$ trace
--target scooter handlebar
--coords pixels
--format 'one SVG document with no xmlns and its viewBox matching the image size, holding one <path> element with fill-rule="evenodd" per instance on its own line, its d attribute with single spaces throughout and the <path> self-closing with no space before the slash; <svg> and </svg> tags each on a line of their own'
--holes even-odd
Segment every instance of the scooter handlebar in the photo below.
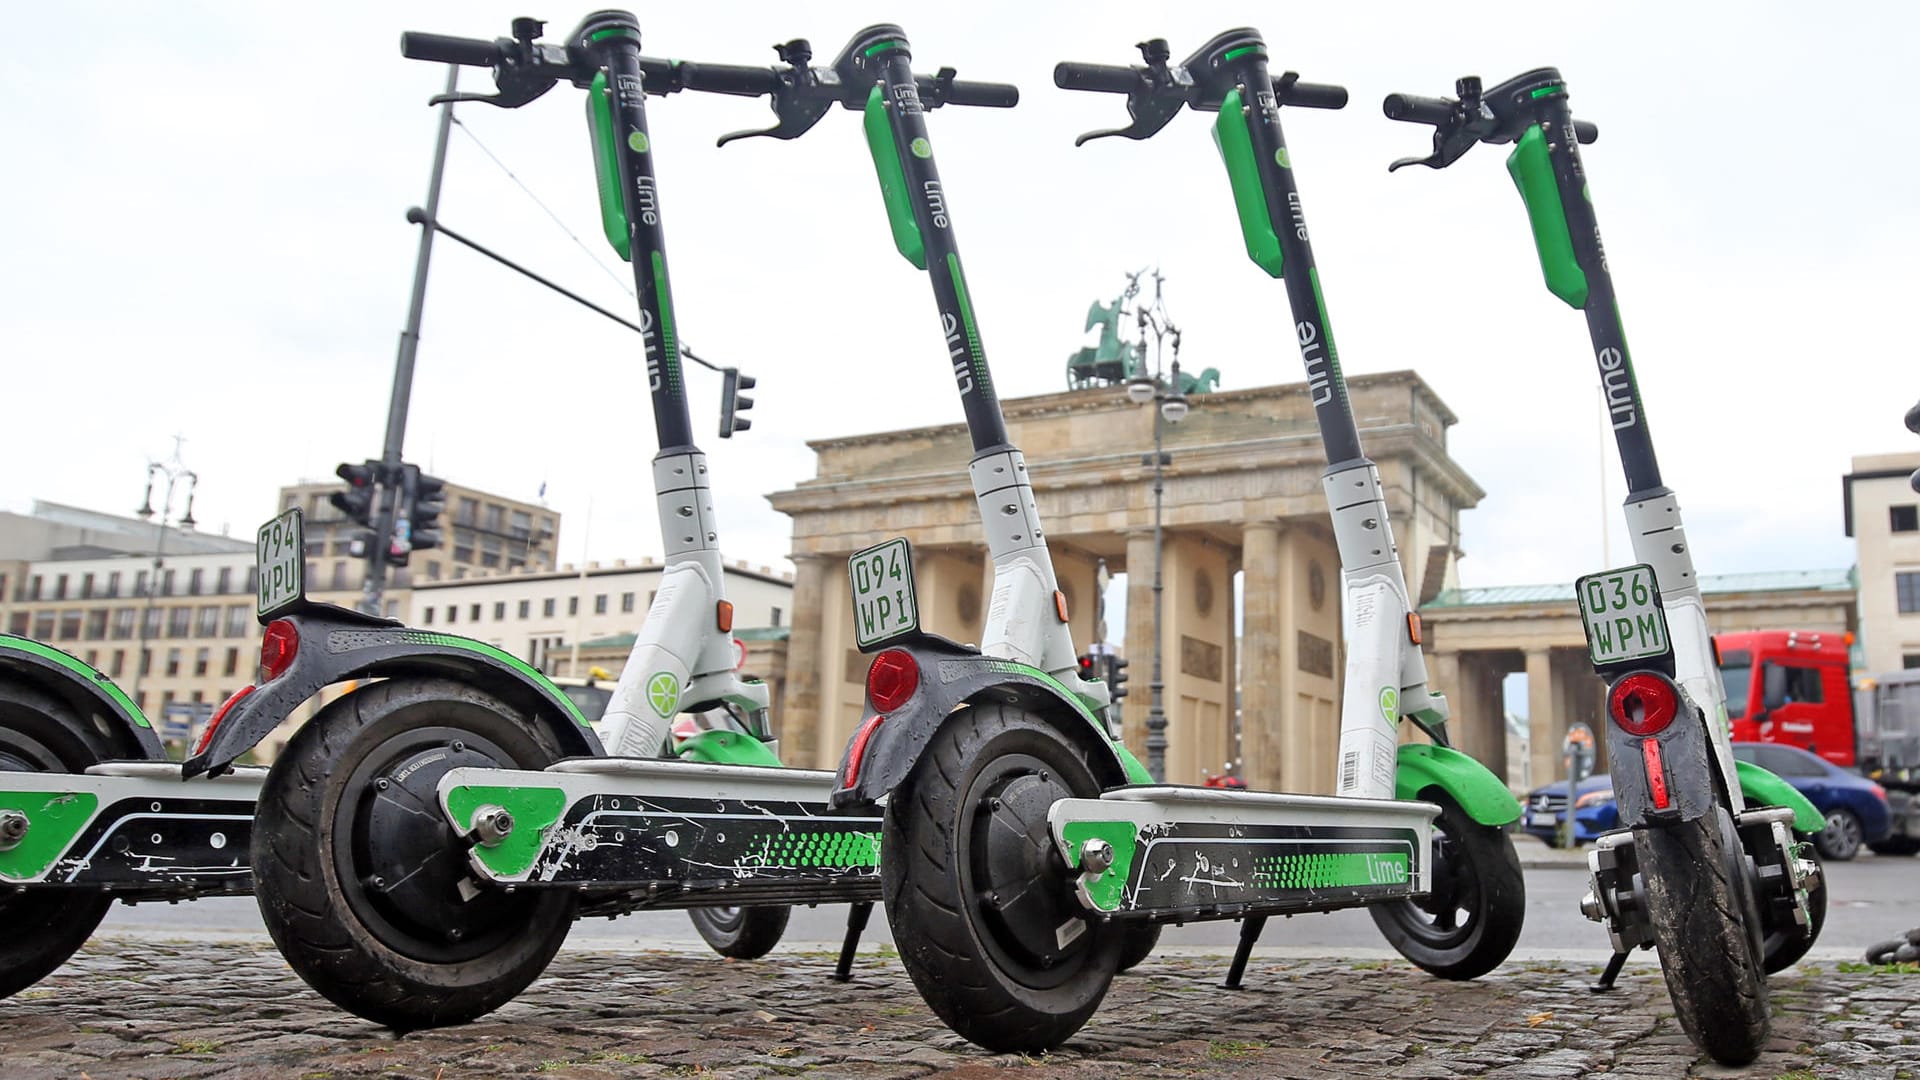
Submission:
<svg viewBox="0 0 1920 1080">
<path fill-rule="evenodd" d="M 707 63 L 690 61 L 680 63 L 677 68 L 682 86 L 688 90 L 754 97 L 772 94 L 779 87 L 779 77 L 772 68 Z"/>
<path fill-rule="evenodd" d="M 1001 83 L 958 80 L 943 83 L 939 80 L 916 76 L 923 96 L 937 96 L 938 100 L 930 104 L 1000 108 L 1010 108 L 1018 104 L 1019 92 L 1017 86 Z M 929 92 L 929 86 L 941 87 L 938 91 Z"/>
<path fill-rule="evenodd" d="M 498 42 L 422 32 L 402 32 L 401 47 L 403 55 L 410 59 L 480 67 L 494 67 L 501 58 L 502 52 Z"/>
<path fill-rule="evenodd" d="M 1063 89 L 1115 93 L 1129 93 L 1143 84 L 1144 69 L 1126 66 L 1067 61 L 1056 63 L 1054 71 L 1055 86 Z"/>
<path fill-rule="evenodd" d="M 1388 95 L 1383 102 L 1383 112 L 1389 119 L 1424 124 L 1438 127 L 1451 122 L 1458 103 L 1454 99 L 1436 98 L 1397 93 Z M 1598 139 L 1598 126 L 1590 122 L 1576 119 L 1574 123 L 1575 138 L 1581 144 L 1591 144 Z"/>
</svg>

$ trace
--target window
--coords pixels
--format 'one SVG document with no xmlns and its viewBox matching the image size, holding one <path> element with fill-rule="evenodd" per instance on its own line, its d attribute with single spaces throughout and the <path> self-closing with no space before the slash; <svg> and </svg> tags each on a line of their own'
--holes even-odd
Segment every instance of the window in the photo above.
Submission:
<svg viewBox="0 0 1920 1080">
<path fill-rule="evenodd" d="M 397 600 L 389 600 L 385 602 L 385 615 L 389 618 L 397 618 L 399 609 Z"/>
<path fill-rule="evenodd" d="M 770 617 L 770 626 L 776 628 L 782 626 L 782 609 L 778 607 L 772 607 Z"/>
<path fill-rule="evenodd" d="M 502 541 L 497 537 L 488 535 L 481 538 L 481 553 L 480 562 L 483 567 L 490 568 L 498 568 L 501 564 Z"/>
<path fill-rule="evenodd" d="M 543 615 L 546 617 L 554 617 L 556 608 L 556 600 L 553 598 L 548 598 L 543 601 Z"/>
<path fill-rule="evenodd" d="M 458 605 L 448 605 L 446 609 L 446 623 L 451 624 L 457 623 L 458 618 Z"/>
<path fill-rule="evenodd" d="M 471 622 L 478 622 L 481 618 L 482 605 L 479 603 L 474 603 L 470 605 L 469 618 Z"/>
<path fill-rule="evenodd" d="M 472 534 L 463 531 L 456 533 L 453 558 L 456 563 L 473 563 L 475 558 Z"/>
<path fill-rule="evenodd" d="M 167 636 L 171 638 L 182 638 L 187 637 L 191 628 L 193 613 L 191 608 L 183 606 L 168 609 Z"/>
<path fill-rule="evenodd" d="M 1763 689 L 1770 687 L 1774 677 L 1771 673 L 1776 670 L 1784 675 L 1784 704 L 1817 704 L 1823 701 L 1821 668 L 1768 663 L 1763 667 Z"/>
<path fill-rule="evenodd" d="M 1909 670 L 1920 669 L 1920 654 L 1912 653 L 1903 654 L 1903 668 Z"/>
<path fill-rule="evenodd" d="M 424 625 L 432 625 L 434 618 L 434 608 L 427 606 L 422 610 L 422 621 Z"/>
<path fill-rule="evenodd" d="M 332 567 L 330 587 L 335 590 L 343 590 L 347 588 L 347 573 L 345 561 L 335 561 Z"/>
<path fill-rule="evenodd" d="M 462 497 L 458 499 L 455 520 L 456 524 L 469 527 L 475 524 L 478 515 L 479 507 L 478 500 L 470 497 Z"/>
<path fill-rule="evenodd" d="M 210 664 L 211 650 L 205 646 L 196 650 L 194 666 L 194 676 L 201 677 L 207 675 Z"/>
<path fill-rule="evenodd" d="M 108 675 L 117 679 L 123 675 L 126 653 L 124 649 L 117 649 L 113 652 Z"/>
<path fill-rule="evenodd" d="M 143 613 L 141 635 L 143 640 L 159 637 L 162 624 L 163 612 L 157 608 L 146 608 Z"/>
<path fill-rule="evenodd" d="M 1910 505 L 1897 505 L 1889 507 L 1890 521 L 1890 531 L 1895 532 L 1913 532 L 1920 531 L 1920 506 Z"/>
<path fill-rule="evenodd" d="M 577 616 L 579 607 L 579 597 L 576 596 L 568 598 L 568 616 Z"/>
<path fill-rule="evenodd" d="M 311 582 L 318 580 L 317 563 L 310 560 L 305 562 L 303 571 L 304 575 L 303 581 Z"/>
<path fill-rule="evenodd" d="M 621 598 L 621 605 L 620 609 L 622 613 L 630 613 L 634 611 L 635 605 L 635 593 L 631 592 L 624 592 Z"/>
<path fill-rule="evenodd" d="M 526 619 L 530 616 L 531 601 L 524 599 L 518 602 L 517 615 L 519 619 Z"/>
<path fill-rule="evenodd" d="M 104 609 L 89 611 L 86 615 L 84 634 L 86 640 L 97 641 L 106 638 L 109 613 Z"/>
<path fill-rule="evenodd" d="M 115 598 L 119 596 L 121 575 L 119 571 L 109 572 L 106 586 L 105 597 L 110 598 Z"/>
<path fill-rule="evenodd" d="M 30 628 L 30 615 L 26 612 L 16 612 L 10 616 L 8 632 L 16 636 L 27 636 Z"/>
<path fill-rule="evenodd" d="M 148 577 L 148 573 L 143 570 L 136 572 L 133 593 L 134 596 L 145 596 L 149 594 Z"/>
<path fill-rule="evenodd" d="M 38 640 L 44 641 L 53 640 L 56 617 L 53 612 L 43 612 L 34 614 L 32 637 Z"/>
<path fill-rule="evenodd" d="M 463 566 L 454 566 L 452 576 L 454 580 L 461 580 L 467 577 L 467 568 Z"/>
<path fill-rule="evenodd" d="M 250 566 L 247 571 L 245 590 L 249 594 L 257 592 L 257 567 Z"/>
<path fill-rule="evenodd" d="M 497 504 L 487 504 L 484 509 L 484 515 L 482 526 L 485 530 L 496 533 L 503 532 L 503 518 L 506 508 Z"/>
<path fill-rule="evenodd" d="M 530 513 L 523 511 L 515 510 L 510 513 L 510 535 L 516 540 L 525 542 L 530 539 L 532 523 Z"/>
<path fill-rule="evenodd" d="M 97 670 L 98 654 L 98 650 L 88 649 L 85 655 L 85 662 L 88 666 L 93 667 Z"/>
<path fill-rule="evenodd" d="M 182 656 L 181 648 L 168 648 L 165 670 L 165 674 L 170 677 L 178 675 Z"/>
<path fill-rule="evenodd" d="M 76 610 L 61 612 L 59 622 L 59 640 L 75 640 L 79 638 L 82 630 L 82 612 Z"/>
<path fill-rule="evenodd" d="M 437 561 L 428 561 L 426 564 L 426 578 L 430 581 L 436 581 L 440 579 L 441 571 L 441 564 Z"/>
<path fill-rule="evenodd" d="M 231 677 L 237 674 L 240 651 L 237 647 L 228 647 L 225 654 L 224 671 L 225 676 Z"/>
<path fill-rule="evenodd" d="M 67 598 L 67 591 L 69 578 L 67 574 L 59 574 L 56 578 L 53 600 L 63 600 Z"/>
<path fill-rule="evenodd" d="M 94 591 L 95 574 L 91 573 L 85 573 L 82 577 L 80 597 L 84 599 L 92 598 Z"/>
<path fill-rule="evenodd" d="M 174 593 L 175 570 L 168 569 L 163 572 L 160 581 L 160 595 L 170 596 Z"/>
<path fill-rule="evenodd" d="M 606 614 L 608 609 L 608 594 L 597 594 L 594 600 L 594 614 L 599 615 Z"/>
<path fill-rule="evenodd" d="M 1920 612 L 1920 571 L 1896 573 L 1896 584 L 1897 606 L 1899 613 L 1906 614 Z"/>
<path fill-rule="evenodd" d="M 506 619 L 506 603 L 503 601 L 498 601 L 494 603 L 493 614 L 493 618 L 496 622 Z"/>
<path fill-rule="evenodd" d="M 242 604 L 235 604 L 226 606 L 225 625 L 225 637 L 246 637 L 249 618 L 249 606 Z"/>
<path fill-rule="evenodd" d="M 29 588 L 28 599 L 33 600 L 37 600 L 41 599 L 43 584 L 43 576 L 36 574 L 31 576 Z"/>
<path fill-rule="evenodd" d="M 195 568 L 190 571 L 188 590 L 190 595 L 200 595 L 202 591 L 204 572 L 202 568 Z"/>
<path fill-rule="evenodd" d="M 196 622 L 195 637 L 210 638 L 218 636 L 221 624 L 219 607 L 214 605 L 207 605 L 199 608 Z"/>
<path fill-rule="evenodd" d="M 218 570 L 216 592 L 220 594 L 226 594 L 231 591 L 232 577 L 232 567 L 223 567 Z"/>
</svg>

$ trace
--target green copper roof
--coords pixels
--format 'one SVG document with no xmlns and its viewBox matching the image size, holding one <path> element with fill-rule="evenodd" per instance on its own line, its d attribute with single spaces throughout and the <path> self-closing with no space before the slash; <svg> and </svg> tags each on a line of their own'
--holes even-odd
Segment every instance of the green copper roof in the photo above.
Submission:
<svg viewBox="0 0 1920 1080">
<path fill-rule="evenodd" d="M 1815 591 L 1854 592 L 1857 585 L 1855 570 L 1849 569 L 1788 570 L 1700 576 L 1702 591 L 1707 594 L 1727 594 L 1775 591 Z M 1444 590 L 1423 609 L 1476 606 L 1551 603 L 1573 604 L 1574 599 L 1573 584 L 1503 586 Z"/>
</svg>

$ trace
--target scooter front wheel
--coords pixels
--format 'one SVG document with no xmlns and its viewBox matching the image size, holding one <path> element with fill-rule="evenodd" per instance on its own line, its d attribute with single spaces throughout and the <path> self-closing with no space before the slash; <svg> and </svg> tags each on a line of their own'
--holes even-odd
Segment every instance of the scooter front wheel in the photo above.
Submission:
<svg viewBox="0 0 1920 1080">
<path fill-rule="evenodd" d="M 1431 973 L 1448 979 L 1465 980 L 1479 977 L 1501 964 L 1519 941 L 1526 905 L 1522 871 L 1508 832 L 1476 822 L 1448 795 L 1437 791 L 1430 800 L 1442 808 L 1435 824 L 1432 848 L 1432 889 L 1426 896 L 1371 906 L 1370 914 L 1390 944 L 1411 962 Z"/>
<path fill-rule="evenodd" d="M 1804 930 L 1795 922 L 1783 920 L 1780 926 L 1767 926 L 1762 945 L 1764 970 L 1769 974 L 1776 973 L 1790 967 L 1803 957 L 1817 940 L 1824 926 L 1827 904 L 1826 874 L 1817 854 L 1809 844 L 1805 853 L 1820 869 L 1820 881 L 1808 892 L 1807 901 L 1809 924 Z"/>
<path fill-rule="evenodd" d="M 336 699 L 298 731 L 274 765 L 263 788 L 252 843 L 257 897 L 265 923 L 290 965 L 309 985 L 340 1007 L 377 1023 L 406 1030 L 470 1021 L 510 1001 L 545 969 L 569 929 L 576 903 L 571 893 L 549 890 L 504 891 L 474 880 L 466 851 L 438 806 L 437 781 L 453 767 L 543 768 L 561 756 L 544 729 L 510 705 L 475 687 L 449 679 L 407 677 L 380 681 Z"/>
<path fill-rule="evenodd" d="M 1768 989 L 1764 973 L 1759 911 L 1746 869 L 1746 858 L 1726 807 L 1717 804 L 1702 818 L 1671 827 L 1647 827 L 1635 830 L 1636 855 L 1645 884 L 1649 917 L 1667 988 L 1681 1024 L 1695 1044 L 1723 1065 L 1744 1065 L 1757 1057 L 1770 1029 Z"/>
<path fill-rule="evenodd" d="M 735 959 L 757 959 L 769 953 L 780 941 L 788 925 L 791 909 L 786 906 L 692 908 L 688 913 L 695 928 L 705 942 L 718 954 Z"/>
<path fill-rule="evenodd" d="M 106 893 L 40 889 L 9 893 L 0 898 L 0 925 L 7 929 L 0 937 L 0 998 L 10 997 L 59 968 L 93 933 L 112 903 Z M 0 772 L 76 773 L 108 756 L 90 739 L 73 711 L 51 696 L 22 684 L 0 683 Z M 6 787 L 4 776 L 0 774 L 0 791 Z"/>
<path fill-rule="evenodd" d="M 1101 790 L 1083 750 L 1045 720 L 1012 705 L 970 705 L 949 716 L 886 805 L 881 862 L 883 898 L 903 964 L 929 1006 L 955 1033 L 996 1052 L 1037 1052 L 1058 1046 L 1075 1033 L 1096 1010 L 1116 973 L 1123 937 L 1117 930 L 1089 919 L 1074 896 L 1073 878 L 1056 853 L 1048 828 L 1048 809 L 1061 798 L 1094 796 Z"/>
</svg>

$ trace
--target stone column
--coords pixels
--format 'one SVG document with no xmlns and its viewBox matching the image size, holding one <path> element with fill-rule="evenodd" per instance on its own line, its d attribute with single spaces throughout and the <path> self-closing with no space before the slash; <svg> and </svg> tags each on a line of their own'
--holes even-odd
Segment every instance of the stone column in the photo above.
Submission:
<svg viewBox="0 0 1920 1080">
<path fill-rule="evenodd" d="M 838 667 L 825 668 L 826 658 L 821 655 L 824 581 L 828 561 L 823 555 L 791 556 L 795 569 L 792 621 L 787 651 L 785 709 L 774 719 L 786 765 L 808 769 L 824 767 L 820 761 L 821 671 L 838 672 Z"/>
<path fill-rule="evenodd" d="M 1563 778 L 1562 747 L 1567 721 L 1560 711 L 1562 702 L 1550 648 L 1540 647 L 1526 650 L 1526 673 L 1528 681 L 1530 752 L 1533 785 L 1537 786 Z"/>
<path fill-rule="evenodd" d="M 1126 543 L 1128 583 L 1124 655 L 1128 661 L 1128 695 L 1123 704 L 1123 740 L 1144 766 L 1147 762 L 1146 725 L 1151 699 L 1152 660 L 1155 637 L 1160 631 L 1153 618 L 1154 541 L 1151 530 L 1128 534 Z M 1163 668 L 1166 659 L 1163 649 Z"/>
<path fill-rule="evenodd" d="M 1242 547 L 1244 608 L 1242 623 L 1241 660 L 1242 774 L 1252 789 L 1281 791 L 1282 776 L 1279 733 L 1292 702 L 1288 701 L 1285 659 L 1282 646 L 1283 610 L 1283 571 L 1280 546 L 1281 526 L 1271 522 L 1255 522 L 1243 528 Z"/>
</svg>

